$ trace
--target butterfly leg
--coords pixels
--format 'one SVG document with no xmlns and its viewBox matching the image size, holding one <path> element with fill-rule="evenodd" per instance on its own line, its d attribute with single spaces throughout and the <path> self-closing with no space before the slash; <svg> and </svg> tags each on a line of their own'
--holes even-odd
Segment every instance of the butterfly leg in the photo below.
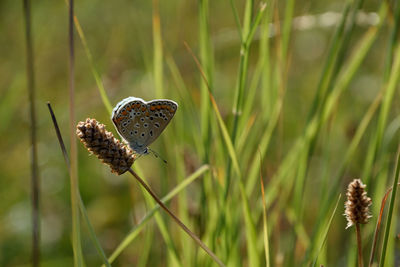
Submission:
<svg viewBox="0 0 400 267">
<path fill-rule="evenodd" d="M 149 148 L 148 147 L 148 151 L 152 153 L 150 154 L 152 154 L 157 158 L 161 159 L 166 165 L 167 163 L 167 161 L 163 158 L 156 152 L 153 150 Z"/>
</svg>

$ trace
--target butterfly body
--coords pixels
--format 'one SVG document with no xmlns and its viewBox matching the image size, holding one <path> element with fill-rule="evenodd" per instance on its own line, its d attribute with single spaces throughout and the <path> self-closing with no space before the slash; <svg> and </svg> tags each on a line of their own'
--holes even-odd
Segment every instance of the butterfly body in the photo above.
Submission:
<svg viewBox="0 0 400 267">
<path fill-rule="evenodd" d="M 111 119 L 120 135 L 128 144 L 132 150 L 139 154 L 148 154 L 149 152 L 148 146 L 155 141 L 172 119 L 178 107 L 177 103 L 171 100 L 165 99 L 160 99 L 152 100 L 147 102 L 140 98 L 134 97 L 128 97 L 119 102 L 112 111 Z"/>
</svg>

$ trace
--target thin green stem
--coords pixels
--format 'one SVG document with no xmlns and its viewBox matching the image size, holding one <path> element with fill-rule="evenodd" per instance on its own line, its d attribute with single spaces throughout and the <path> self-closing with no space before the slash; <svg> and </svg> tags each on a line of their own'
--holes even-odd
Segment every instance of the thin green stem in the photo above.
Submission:
<svg viewBox="0 0 400 267">
<path fill-rule="evenodd" d="M 203 81 L 201 83 L 201 121 L 202 137 L 204 149 L 204 153 L 203 158 L 204 163 L 209 163 L 209 155 L 211 140 L 211 120 L 210 101 L 208 95 L 208 86 L 212 91 L 213 85 L 213 75 L 214 71 L 213 60 L 213 54 L 211 44 L 209 28 L 209 7 L 208 0 L 200 0 L 199 3 L 199 40 L 200 58 L 202 66 L 204 66 L 205 74 L 208 85 Z"/>
<path fill-rule="evenodd" d="M 179 226 L 197 243 L 205 252 L 211 256 L 216 263 L 220 266 L 225 266 L 222 262 L 205 244 L 190 230 L 170 211 L 158 197 L 144 181 L 144 180 L 139 177 L 132 169 L 129 169 L 129 171 L 135 178 L 152 197 L 160 206 L 160 207 L 164 209 Z"/>
<path fill-rule="evenodd" d="M 74 0 L 69 0 L 69 21 L 68 25 L 69 29 L 69 101 L 69 111 L 70 119 L 69 117 L 70 129 L 70 150 L 71 164 L 70 181 L 72 221 L 72 233 L 74 257 L 74 262 L 75 266 L 83 266 L 83 261 L 80 232 L 79 199 L 77 164 L 77 149 L 75 132 L 76 130 L 75 125 L 75 78 L 74 43 L 74 29 L 73 25 L 74 11 Z"/>
<path fill-rule="evenodd" d="M 158 98 L 162 98 L 164 94 L 163 89 L 163 53 L 162 46 L 161 29 L 159 9 L 159 0 L 153 0 L 153 18 L 152 16 L 153 24 L 153 66 L 155 86 L 156 91 L 156 95 Z"/>
<path fill-rule="evenodd" d="M 358 265 L 359 267 L 363 267 L 363 263 L 362 248 L 362 243 L 361 234 L 360 225 L 361 224 L 357 223 L 355 225 L 357 241 L 358 255 Z"/>
</svg>

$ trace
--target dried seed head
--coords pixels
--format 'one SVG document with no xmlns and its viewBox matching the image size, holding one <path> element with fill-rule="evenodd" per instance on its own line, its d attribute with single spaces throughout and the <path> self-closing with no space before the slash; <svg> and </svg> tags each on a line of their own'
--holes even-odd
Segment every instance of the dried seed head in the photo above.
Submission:
<svg viewBox="0 0 400 267">
<path fill-rule="evenodd" d="M 105 130 L 105 126 L 94 119 L 88 119 L 84 122 L 78 122 L 76 133 L 80 140 L 90 152 L 97 156 L 102 162 L 110 166 L 112 171 L 120 175 L 127 171 L 131 166 L 135 160 L 135 156 L 131 150 L 114 137 L 112 133 Z"/>
<path fill-rule="evenodd" d="M 366 185 L 363 184 L 360 179 L 355 179 L 348 185 L 347 194 L 346 192 L 347 200 L 345 203 L 345 216 L 348 222 L 346 229 L 353 225 L 357 223 L 362 224 L 366 224 L 371 216 L 369 212 L 369 207 L 372 203 L 371 198 L 367 197 L 367 193 L 365 190 Z"/>
</svg>

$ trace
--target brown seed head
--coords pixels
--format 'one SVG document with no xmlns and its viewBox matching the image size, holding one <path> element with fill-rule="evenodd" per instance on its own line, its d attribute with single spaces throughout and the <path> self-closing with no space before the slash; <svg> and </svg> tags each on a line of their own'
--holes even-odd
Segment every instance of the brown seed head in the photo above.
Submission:
<svg viewBox="0 0 400 267">
<path fill-rule="evenodd" d="M 346 192 L 347 200 L 345 203 L 345 216 L 348 222 L 346 229 L 353 225 L 357 223 L 362 224 L 366 224 L 372 216 L 370 215 L 369 211 L 369 207 L 372 203 L 371 198 L 367 197 L 367 193 L 365 190 L 366 185 L 362 183 L 360 179 L 355 179 L 348 185 L 347 194 Z"/>
<path fill-rule="evenodd" d="M 135 160 L 135 156 L 131 150 L 114 137 L 111 132 L 106 131 L 105 126 L 94 119 L 88 119 L 84 122 L 82 121 L 78 123 L 76 133 L 80 140 L 90 152 L 97 156 L 102 162 L 110 166 L 112 171 L 120 175 L 127 171 L 131 166 Z"/>
</svg>

